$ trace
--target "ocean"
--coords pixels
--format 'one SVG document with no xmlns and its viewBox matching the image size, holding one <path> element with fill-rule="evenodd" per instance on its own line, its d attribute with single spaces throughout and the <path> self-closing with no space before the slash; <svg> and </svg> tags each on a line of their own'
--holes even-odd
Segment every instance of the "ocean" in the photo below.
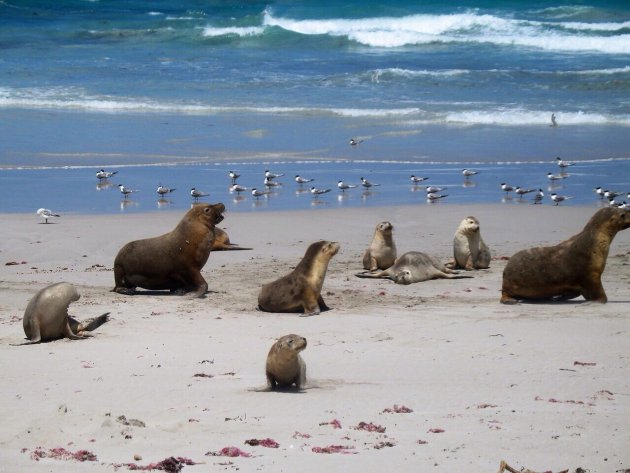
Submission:
<svg viewBox="0 0 630 473">
<path fill-rule="evenodd" d="M 603 205 L 592 189 L 600 186 L 620 192 L 623 201 L 630 190 L 630 2 L 624 1 L 356 1 L 245 1 L 0 0 L 0 212 L 33 212 L 42 206 L 61 213 L 142 212 L 189 208 L 191 186 L 211 193 L 205 201 L 222 201 L 233 211 L 260 211 L 339 206 L 428 205 L 424 184 L 446 187 L 438 204 L 477 202 L 514 204 L 532 202 L 500 191 L 500 183 L 544 190 L 546 205 L 552 192 L 572 197 L 560 205 Z M 261 199 L 230 193 L 229 169 L 241 173 L 240 184 L 264 189 L 262 173 L 267 169 L 283 172 L 282 185 Z M 316 199 L 292 181 L 295 174 L 314 178 L 313 185 L 332 190 Z M 546 173 L 559 173 L 555 157 L 574 162 L 562 180 L 550 184 Z M 101 168 L 119 172 L 107 182 L 99 182 L 94 175 Z M 178 190 L 159 200 L 155 189 L 161 184 Z M 340 179 L 359 186 L 342 194 L 335 187 Z M 367 191 L 360 187 L 361 176 L 381 184 Z M 423 185 L 411 186 L 410 174 L 430 177 Z M 140 190 L 124 200 L 117 184 Z M 463 167 L 480 171 L 472 179 L 462 179 Z"/>
</svg>

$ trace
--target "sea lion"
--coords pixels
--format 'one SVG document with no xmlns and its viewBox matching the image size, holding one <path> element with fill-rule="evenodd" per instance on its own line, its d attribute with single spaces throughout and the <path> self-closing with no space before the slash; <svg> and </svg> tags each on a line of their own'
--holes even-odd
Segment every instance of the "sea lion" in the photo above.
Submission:
<svg viewBox="0 0 630 473">
<path fill-rule="evenodd" d="M 272 391 L 279 388 L 288 388 L 295 384 L 298 391 L 305 384 L 306 378 L 306 365 L 299 353 L 307 347 L 307 339 L 295 334 L 290 334 L 282 337 L 276 341 L 269 351 L 266 362 L 266 375 L 269 387 Z"/>
<path fill-rule="evenodd" d="M 218 227 L 215 227 L 214 238 L 212 245 L 212 251 L 217 251 L 240 250 L 252 250 L 253 248 L 242 247 L 236 244 L 231 243 L 228 235 L 226 231 Z"/>
<path fill-rule="evenodd" d="M 337 254 L 340 247 L 339 243 L 323 240 L 311 244 L 300 262 L 291 273 L 275 281 L 263 286 L 258 298 L 258 306 L 260 310 L 270 312 L 302 312 L 306 315 L 314 315 L 329 309 L 321 295 L 321 291 L 329 262 L 333 256 Z"/>
<path fill-rule="evenodd" d="M 152 290 L 169 290 L 180 294 L 191 293 L 193 297 L 203 297 L 209 287 L 200 272 L 209 257 L 215 236 L 215 225 L 222 221 L 225 208 L 221 202 L 216 204 L 195 204 L 183 217 L 173 231 L 157 237 L 133 241 L 122 247 L 115 258 L 114 265 L 115 286 L 112 291 L 124 294 L 134 294 L 136 286 Z"/>
<path fill-rule="evenodd" d="M 393 265 L 396 259 L 397 253 L 396 246 L 393 240 L 393 225 L 389 222 L 385 221 L 378 224 L 376 227 L 373 238 L 368 248 L 365 252 L 363 258 L 363 265 L 364 269 L 372 271 L 379 269 L 386 269 Z"/>
<path fill-rule="evenodd" d="M 77 289 L 71 283 L 62 282 L 47 286 L 36 293 L 34 297 L 30 300 L 26 308 L 23 319 L 23 326 L 26 337 L 30 340 L 22 345 L 39 343 L 64 338 L 79 340 L 85 339 L 92 336 L 84 332 L 92 331 L 108 321 L 109 312 L 95 318 L 80 322 L 73 318 L 68 313 L 69 305 L 80 298 Z"/>
<path fill-rule="evenodd" d="M 397 259 L 393 266 L 383 271 L 377 272 L 371 272 L 367 271 L 356 274 L 357 277 L 366 278 L 379 278 L 390 279 L 396 283 L 405 285 L 435 279 L 450 279 L 469 278 L 473 276 L 460 275 L 441 264 L 437 259 L 424 253 L 413 251 L 405 253 Z"/>
<path fill-rule="evenodd" d="M 454 269 L 463 269 L 468 270 L 489 268 L 491 259 L 490 251 L 481 236 L 479 221 L 474 216 L 468 216 L 461 221 L 455 233 L 453 242 L 454 256 L 454 261 L 447 264 L 447 267 Z"/>
<path fill-rule="evenodd" d="M 555 246 L 547 247 L 538 247 L 520 251 L 510 258 L 503 272 L 501 303 L 514 303 L 520 299 L 542 300 L 551 299 L 568 300 L 582 295 L 586 300 L 603 303 L 607 302 L 607 297 L 601 282 L 601 276 L 605 268 L 610 245 L 617 232 L 630 227 L 630 211 L 609 207 L 599 210 L 593 215 L 581 232 Z"/>
</svg>

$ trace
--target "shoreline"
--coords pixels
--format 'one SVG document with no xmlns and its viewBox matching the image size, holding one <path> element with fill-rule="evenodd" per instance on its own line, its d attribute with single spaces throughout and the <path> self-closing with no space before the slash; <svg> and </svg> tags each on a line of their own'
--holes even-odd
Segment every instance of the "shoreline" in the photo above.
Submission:
<svg viewBox="0 0 630 473">
<path fill-rule="evenodd" d="M 5 397 L 0 407 L 4 427 L 0 431 L 0 452 L 7 472 L 30 471 L 111 472 L 117 464 L 147 465 L 175 455 L 203 464 L 186 466 L 185 471 L 204 471 L 210 468 L 245 471 L 318 471 L 343 465 L 344 471 L 359 473 L 383 461 L 398 471 L 496 471 L 501 460 L 538 471 L 586 468 L 595 471 L 617 470 L 630 466 L 628 452 L 630 372 L 626 362 L 630 301 L 630 231 L 620 232 L 613 242 L 603 280 L 610 302 L 604 305 L 579 303 L 501 305 L 498 301 L 504 258 L 525 247 L 562 241 L 582 229 L 594 209 L 578 207 L 512 207 L 500 213 L 501 205 L 435 206 L 269 212 L 264 215 L 229 213 L 221 225 L 234 243 L 255 248 L 251 251 L 213 252 L 202 272 L 211 290 L 203 300 L 164 295 L 124 296 L 113 292 L 112 260 L 120 247 L 130 240 L 160 235 L 172 229 L 184 212 L 109 215 L 69 215 L 57 224 L 40 224 L 29 214 L 2 214 L 4 233 L 0 270 L 0 355 L 5 362 L 0 388 Z M 384 281 L 354 278 L 378 221 L 391 220 L 399 254 L 414 249 L 445 259 L 452 253 L 452 236 L 461 218 L 473 214 L 480 220 L 482 235 L 494 256 L 489 270 L 473 272 L 474 279 L 436 280 L 402 286 Z M 313 317 L 261 313 L 254 308 L 261 285 L 285 274 L 301 259 L 308 244 L 320 238 L 339 241 L 342 249 L 330 262 L 322 293 L 332 310 Z M 111 319 L 84 342 L 65 340 L 30 346 L 10 346 L 23 340 L 22 315 L 28 301 L 39 288 L 60 280 L 75 283 L 82 297 L 70 306 L 69 313 L 80 320 L 109 311 Z M 266 354 L 277 337 L 294 332 L 309 339 L 302 355 L 307 365 L 307 388 L 301 393 L 256 392 L 265 385 L 264 366 Z M 61 447 L 72 452 L 84 449 L 97 456 L 96 462 L 33 457 Z M 234 446 L 253 456 L 236 458 L 206 455 Z M 243 443 L 250 439 L 275 439 L 280 448 L 253 447 Z M 350 455 L 317 453 L 317 449 L 342 444 Z M 387 429 L 382 433 L 359 430 L 362 421 Z M 396 405 L 410 408 L 409 413 L 386 413 Z M 26 263 L 6 266 L 9 260 Z"/>
</svg>

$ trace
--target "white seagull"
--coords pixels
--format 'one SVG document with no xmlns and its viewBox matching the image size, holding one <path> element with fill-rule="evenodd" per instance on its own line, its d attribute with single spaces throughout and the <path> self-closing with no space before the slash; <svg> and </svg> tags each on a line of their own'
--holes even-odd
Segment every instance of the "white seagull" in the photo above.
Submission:
<svg viewBox="0 0 630 473">
<path fill-rule="evenodd" d="M 168 188 L 161 185 L 160 184 L 157 188 L 156 192 L 161 196 L 165 196 L 167 194 L 172 192 L 176 190 L 175 188 Z"/>
<path fill-rule="evenodd" d="M 314 179 L 305 178 L 300 176 L 301 175 L 296 175 L 294 179 L 295 179 L 295 182 L 301 185 L 305 183 L 312 182 Z"/>
<path fill-rule="evenodd" d="M 478 171 L 471 170 L 467 169 L 463 169 L 462 172 L 463 176 L 467 178 L 474 175 L 478 174 Z"/>
<path fill-rule="evenodd" d="M 426 189 L 427 194 L 435 194 L 444 190 L 446 190 L 446 187 L 427 186 Z"/>
<path fill-rule="evenodd" d="M 45 219 L 45 223 L 47 224 L 48 223 L 48 219 L 52 217 L 60 217 L 60 215 L 52 212 L 51 210 L 43 208 L 39 208 L 36 212 L 38 216 Z"/>
<path fill-rule="evenodd" d="M 237 184 L 233 184 L 230 188 L 230 192 L 236 192 L 238 195 L 241 192 L 248 190 L 248 188 Z"/>
<path fill-rule="evenodd" d="M 356 146 L 362 142 L 364 141 L 361 139 L 352 138 L 349 140 L 349 144 L 352 146 Z"/>
<path fill-rule="evenodd" d="M 427 200 L 433 202 L 440 199 L 444 198 L 448 196 L 447 194 L 427 193 Z"/>
<path fill-rule="evenodd" d="M 232 181 L 232 183 L 235 183 L 236 181 L 240 176 L 240 174 L 238 174 L 233 171 L 229 171 L 229 173 L 228 174 Z"/>
<path fill-rule="evenodd" d="M 517 186 L 515 189 L 515 192 L 521 199 L 525 194 L 530 193 L 535 191 L 535 189 L 524 189 L 520 187 Z"/>
<path fill-rule="evenodd" d="M 346 189 L 356 188 L 358 186 L 354 185 L 348 184 L 341 180 L 339 180 L 337 184 L 337 187 L 343 192 L 345 192 Z"/>
<path fill-rule="evenodd" d="M 603 199 L 605 192 L 601 187 L 598 187 L 593 190 L 595 191 L 597 195 L 599 195 L 601 199 Z"/>
<path fill-rule="evenodd" d="M 327 193 L 331 191 L 332 190 L 328 188 L 326 189 L 319 189 L 315 187 L 311 187 L 310 190 L 311 194 L 316 198 L 320 195 Z"/>
<path fill-rule="evenodd" d="M 284 176 L 284 173 L 272 173 L 271 171 L 267 170 L 265 172 L 265 177 L 268 179 L 272 179 Z"/>
<path fill-rule="evenodd" d="M 515 189 L 514 188 L 506 183 L 501 183 L 500 186 L 502 190 L 506 192 L 506 194 L 507 194 Z"/>
<path fill-rule="evenodd" d="M 559 203 L 572 198 L 567 196 L 557 195 L 556 193 L 552 193 L 551 196 L 550 195 L 552 201 L 555 202 L 555 205 L 559 205 Z"/>
<path fill-rule="evenodd" d="M 105 171 L 104 169 L 100 169 L 100 170 L 96 172 L 96 176 L 99 180 L 103 180 L 108 179 L 114 175 L 119 171 Z"/>
<path fill-rule="evenodd" d="M 543 199 L 544 197 L 544 193 L 542 189 L 538 189 L 538 192 L 534 195 L 533 199 L 533 203 L 536 204 L 542 204 Z"/>
<path fill-rule="evenodd" d="M 194 198 L 195 201 L 198 201 L 199 198 L 204 197 L 209 195 L 209 193 L 197 190 L 194 186 L 190 191 L 190 195 Z"/>
<path fill-rule="evenodd" d="M 566 168 L 574 165 L 576 163 L 572 162 L 563 160 L 559 157 L 556 157 L 556 161 L 557 165 L 561 168 Z"/>
<path fill-rule="evenodd" d="M 251 190 L 252 196 L 256 198 L 257 199 L 261 197 L 262 196 L 268 195 L 270 193 L 267 191 L 260 191 L 256 189 L 258 188 L 252 188 Z"/>
<path fill-rule="evenodd" d="M 374 186 L 380 186 L 380 184 L 373 183 L 362 177 L 361 176 L 362 186 L 369 189 L 370 188 Z"/>
<path fill-rule="evenodd" d="M 613 191 L 605 190 L 604 193 L 604 197 L 608 199 L 608 200 L 613 199 L 621 195 L 621 193 Z"/>
<path fill-rule="evenodd" d="M 565 179 L 569 176 L 563 175 L 555 175 L 550 172 L 547 175 L 547 177 L 551 182 L 563 179 Z"/>
<path fill-rule="evenodd" d="M 121 184 L 118 185 L 120 192 L 124 195 L 124 199 L 127 199 L 129 195 L 133 193 L 138 192 L 138 190 L 134 189 L 128 188 Z"/>
<path fill-rule="evenodd" d="M 414 175 L 412 175 L 411 174 L 410 179 L 413 184 L 418 184 L 430 178 L 426 177 L 418 177 Z"/>
<path fill-rule="evenodd" d="M 265 177 L 264 184 L 265 186 L 270 187 L 275 187 L 283 185 L 279 182 L 275 181 L 271 178 L 267 177 Z"/>
</svg>

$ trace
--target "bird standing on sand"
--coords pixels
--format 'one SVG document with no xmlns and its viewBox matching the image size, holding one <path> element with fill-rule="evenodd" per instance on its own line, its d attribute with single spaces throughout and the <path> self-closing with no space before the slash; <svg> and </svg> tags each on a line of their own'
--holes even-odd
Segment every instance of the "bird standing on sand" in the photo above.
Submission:
<svg viewBox="0 0 630 473">
<path fill-rule="evenodd" d="M 597 195 L 602 199 L 603 199 L 605 191 L 600 187 L 596 187 L 594 190 Z"/>
<path fill-rule="evenodd" d="M 199 200 L 199 198 L 204 197 L 209 195 L 209 193 L 197 190 L 194 186 L 190 191 L 190 195 L 194 198 L 195 202 Z"/>
<path fill-rule="evenodd" d="M 374 186 L 380 186 L 380 184 L 374 183 L 373 183 L 362 177 L 361 178 L 362 186 L 368 189 Z"/>
<path fill-rule="evenodd" d="M 233 184 L 230 188 L 230 192 L 236 192 L 238 195 L 239 193 L 247 190 L 249 189 L 245 187 L 237 184 Z"/>
<path fill-rule="evenodd" d="M 161 185 L 160 184 L 157 188 L 156 192 L 162 197 L 176 190 L 175 188 L 168 188 Z"/>
<path fill-rule="evenodd" d="M 566 168 L 574 165 L 575 164 L 574 162 L 566 161 L 560 158 L 561 157 L 556 157 L 556 161 L 557 165 L 561 168 Z"/>
<path fill-rule="evenodd" d="M 48 224 L 48 219 L 52 217 L 60 217 L 60 215 L 52 212 L 51 210 L 43 208 L 39 208 L 36 212 L 38 216 L 45 219 L 45 223 Z"/>
<path fill-rule="evenodd" d="M 264 184 L 267 187 L 277 187 L 283 185 L 279 182 L 275 181 L 271 178 L 267 177 L 265 177 Z"/>
<path fill-rule="evenodd" d="M 240 174 L 238 174 L 233 171 L 229 171 L 228 176 L 229 174 L 229 178 L 230 177 L 233 184 L 237 182 L 236 181 L 240 176 Z"/>
<path fill-rule="evenodd" d="M 339 180 L 337 184 L 337 187 L 343 192 L 345 192 L 346 189 L 356 188 L 358 186 L 354 185 L 348 184 L 341 180 Z"/>
<path fill-rule="evenodd" d="M 416 185 L 430 178 L 426 177 L 418 177 L 414 175 L 411 175 L 410 178 L 411 182 L 415 185 Z"/>
<path fill-rule="evenodd" d="M 550 195 L 552 201 L 555 202 L 556 207 L 558 204 L 559 206 L 559 203 L 572 198 L 572 197 L 565 196 L 559 195 L 555 193 L 552 193 L 551 196 Z"/>
<path fill-rule="evenodd" d="M 542 189 L 538 189 L 538 192 L 534 195 L 533 200 L 532 198 L 534 204 L 542 204 L 543 199 L 544 197 L 544 193 Z"/>
<path fill-rule="evenodd" d="M 104 169 L 100 169 L 100 170 L 96 172 L 96 176 L 99 180 L 103 180 L 108 179 L 114 175 L 119 171 L 105 171 Z"/>
<path fill-rule="evenodd" d="M 312 182 L 314 179 L 305 178 L 300 176 L 301 175 L 296 175 L 295 178 L 296 183 L 300 185 L 310 182 Z"/>
<path fill-rule="evenodd" d="M 613 199 L 621 195 L 621 193 L 613 191 L 607 190 L 605 190 L 603 195 L 607 200 Z"/>
<path fill-rule="evenodd" d="M 133 193 L 138 192 L 138 190 L 134 189 L 128 188 L 121 184 L 118 185 L 118 186 L 121 193 L 123 194 L 125 200 L 126 199 L 127 199 L 129 195 Z"/>
<path fill-rule="evenodd" d="M 464 169 L 463 168 L 462 173 L 465 178 L 468 178 L 479 173 L 476 171 L 468 169 Z"/>
</svg>

